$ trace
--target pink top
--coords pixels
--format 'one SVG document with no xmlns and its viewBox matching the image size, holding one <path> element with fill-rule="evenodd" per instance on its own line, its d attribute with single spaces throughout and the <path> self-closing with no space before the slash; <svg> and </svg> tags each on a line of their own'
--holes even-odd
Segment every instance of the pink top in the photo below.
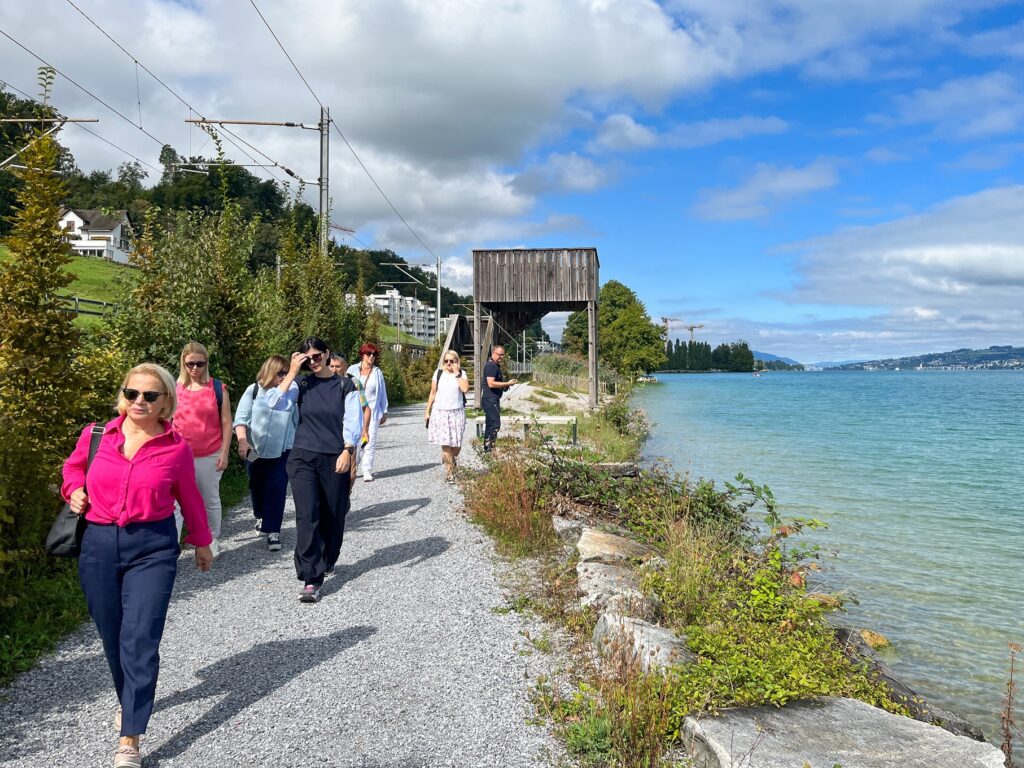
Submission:
<svg viewBox="0 0 1024 768">
<path fill-rule="evenodd" d="M 193 455 L 198 458 L 206 457 L 218 453 L 222 447 L 223 435 L 221 418 L 211 378 L 201 390 L 191 391 L 184 385 L 177 383 L 176 388 L 178 403 L 173 420 L 174 429 L 182 435 L 191 447 Z"/>
<path fill-rule="evenodd" d="M 183 438 L 164 422 L 164 434 L 150 439 L 140 447 L 130 461 L 121 453 L 125 440 L 121 427 L 126 416 L 122 415 L 107 423 L 86 481 L 86 472 L 92 424 L 84 429 L 74 450 L 63 466 L 62 496 L 67 500 L 76 489 L 86 486 L 89 500 L 86 517 L 90 522 L 126 526 L 131 523 L 160 521 L 173 515 L 175 499 L 180 505 L 188 532 L 185 541 L 196 546 L 209 546 L 212 537 L 203 500 L 196 483 L 192 452 Z"/>
</svg>

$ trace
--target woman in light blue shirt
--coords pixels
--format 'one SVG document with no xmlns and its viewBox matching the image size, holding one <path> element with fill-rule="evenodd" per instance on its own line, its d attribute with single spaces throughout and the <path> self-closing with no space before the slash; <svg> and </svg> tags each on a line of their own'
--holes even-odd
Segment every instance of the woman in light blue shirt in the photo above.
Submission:
<svg viewBox="0 0 1024 768">
<path fill-rule="evenodd" d="M 239 454 L 245 461 L 249 476 L 249 484 L 254 514 L 257 519 L 257 530 L 267 535 L 268 551 L 281 551 L 280 532 L 283 518 L 288 478 L 286 470 L 287 460 L 294 441 L 299 416 L 297 410 L 282 411 L 273 409 L 267 399 L 268 390 L 275 390 L 289 372 L 289 361 L 279 355 L 272 355 L 265 362 L 259 372 L 256 382 L 244 391 L 237 407 L 234 422 Z M 291 388 L 298 388 L 293 382 Z"/>
</svg>

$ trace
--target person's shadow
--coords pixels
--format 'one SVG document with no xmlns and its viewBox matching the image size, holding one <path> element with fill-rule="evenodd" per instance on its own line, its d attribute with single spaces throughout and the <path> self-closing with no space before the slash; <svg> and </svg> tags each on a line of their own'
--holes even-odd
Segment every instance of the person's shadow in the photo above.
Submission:
<svg viewBox="0 0 1024 768">
<path fill-rule="evenodd" d="M 362 575 L 374 569 L 400 565 L 407 567 L 414 567 L 447 551 L 452 544 L 444 537 L 432 536 L 420 539 L 387 546 L 377 550 L 372 554 L 350 565 L 337 565 L 336 575 L 325 581 L 321 591 L 322 596 L 327 596 L 337 591 L 344 585 L 353 581 Z"/>
<path fill-rule="evenodd" d="M 431 502 L 430 498 L 423 497 L 376 503 L 350 511 L 346 517 L 345 528 L 346 532 L 369 526 L 385 517 L 404 511 L 406 516 L 412 516 L 416 514 Z"/>
<path fill-rule="evenodd" d="M 170 759 L 183 753 L 190 745 L 231 720 L 256 702 L 292 681 L 299 675 L 365 640 L 376 632 L 376 627 L 355 626 L 323 636 L 266 642 L 201 669 L 197 674 L 202 681 L 189 689 L 177 692 L 156 702 L 156 710 L 169 709 L 182 704 L 210 698 L 214 702 L 210 709 L 183 730 L 175 734 L 147 758 L 147 765 L 156 766 L 161 759 Z"/>
</svg>

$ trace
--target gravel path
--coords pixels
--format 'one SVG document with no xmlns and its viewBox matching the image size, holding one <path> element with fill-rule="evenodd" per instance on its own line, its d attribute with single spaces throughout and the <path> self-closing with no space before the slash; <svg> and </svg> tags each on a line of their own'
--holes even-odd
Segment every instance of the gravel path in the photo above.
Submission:
<svg viewBox="0 0 1024 768">
<path fill-rule="evenodd" d="M 525 724 L 533 712 L 527 698 L 535 674 L 548 671 L 555 660 L 533 653 L 522 632 L 530 627 L 520 615 L 493 611 L 506 603 L 498 582 L 503 570 L 485 536 L 462 518 L 460 491 L 443 483 L 438 448 L 426 444 L 420 406 L 394 410 L 380 433 L 375 483 L 357 481 L 337 575 L 326 582 L 319 605 L 300 604 L 290 549 L 294 543 L 294 513 L 289 499 L 281 553 L 271 553 L 252 529 L 251 508 L 241 505 L 225 518 L 223 555 L 209 575 L 196 571 L 190 553 L 183 554 L 162 648 L 162 666 L 154 715 L 142 743 L 146 768 L 197 766 L 357 766 L 361 768 L 429 766 L 533 766 L 554 764 L 559 747 L 544 728 Z M 110 766 L 117 737 L 112 722 L 116 699 L 92 623 L 65 639 L 56 652 L 0 694 L 0 766 Z M 467 447 L 462 464 L 473 465 L 477 457 Z"/>
</svg>

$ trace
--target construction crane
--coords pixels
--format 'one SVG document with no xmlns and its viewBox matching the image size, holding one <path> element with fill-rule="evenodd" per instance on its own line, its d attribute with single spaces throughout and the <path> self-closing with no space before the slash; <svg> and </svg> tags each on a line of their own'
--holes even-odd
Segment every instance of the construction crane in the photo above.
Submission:
<svg viewBox="0 0 1024 768">
<path fill-rule="evenodd" d="M 697 324 L 683 325 L 690 333 L 690 341 L 694 342 L 694 332 L 696 329 L 700 329 L 704 327 L 704 323 L 699 323 Z M 682 323 L 682 319 L 671 317 L 663 317 L 661 319 L 666 329 L 666 334 L 669 332 L 670 323 Z"/>
</svg>

